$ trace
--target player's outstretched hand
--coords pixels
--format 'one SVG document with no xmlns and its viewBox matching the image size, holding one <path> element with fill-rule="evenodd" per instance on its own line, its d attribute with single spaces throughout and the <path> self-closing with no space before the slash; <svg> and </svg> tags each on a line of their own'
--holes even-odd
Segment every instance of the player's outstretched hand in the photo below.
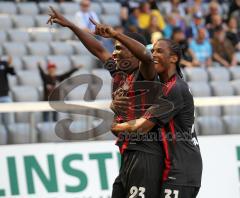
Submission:
<svg viewBox="0 0 240 198">
<path fill-rule="evenodd" d="M 64 27 L 69 27 L 72 23 L 68 20 L 59 12 L 52 7 L 50 5 L 49 9 L 49 13 L 48 15 L 50 16 L 47 22 L 48 25 L 50 22 L 51 26 L 53 23 L 56 23 Z"/>
<path fill-rule="evenodd" d="M 94 34 L 97 35 L 107 38 L 113 38 L 117 33 L 111 26 L 98 23 L 93 19 L 91 18 L 88 19 L 92 22 L 91 23 L 95 25 L 95 30 Z"/>
</svg>

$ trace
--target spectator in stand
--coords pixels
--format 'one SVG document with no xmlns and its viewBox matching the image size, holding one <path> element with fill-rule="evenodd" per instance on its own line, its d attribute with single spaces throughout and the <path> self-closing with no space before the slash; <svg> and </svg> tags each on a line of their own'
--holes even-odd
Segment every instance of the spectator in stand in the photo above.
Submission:
<svg viewBox="0 0 240 198">
<path fill-rule="evenodd" d="M 231 17 L 228 22 L 228 29 L 226 33 L 226 37 L 230 40 L 232 44 L 238 52 L 239 50 L 240 52 L 240 32 L 238 31 L 237 22 L 237 18 L 235 17 Z"/>
<path fill-rule="evenodd" d="M 203 16 L 200 12 L 198 12 L 194 14 L 193 17 L 193 21 L 191 22 L 189 28 L 188 26 L 185 33 L 187 38 L 189 39 L 194 38 L 196 39 L 198 36 L 198 29 L 204 27 Z M 206 36 L 208 37 L 208 32 L 206 32 Z"/>
<path fill-rule="evenodd" d="M 224 66 L 227 67 L 232 66 L 236 66 L 237 64 L 237 60 L 235 51 L 234 47 L 229 39 L 226 38 L 226 33 L 223 27 L 221 25 L 215 28 L 215 30 L 213 40 L 212 38 L 213 56 L 214 60 L 218 62 L 219 64 Z"/>
<path fill-rule="evenodd" d="M 49 62 L 47 66 L 47 73 L 44 72 L 39 62 L 38 67 L 39 71 L 42 79 L 44 91 L 44 101 L 48 101 L 49 97 L 49 96 L 51 93 L 59 83 L 68 78 L 76 71 L 79 70 L 76 68 L 72 69 L 69 71 L 61 75 L 57 75 L 56 72 L 57 72 L 57 68 L 55 64 Z M 44 112 L 43 115 L 43 119 L 44 121 L 48 121 L 50 120 L 50 116 L 49 112 Z M 54 111 L 53 114 L 53 121 L 57 121 L 57 112 Z M 60 94 L 61 93 L 59 93 L 55 95 L 54 100 L 57 101 L 59 100 Z"/>
<path fill-rule="evenodd" d="M 150 5 L 151 10 L 158 10 L 158 8 L 156 0 L 148 0 L 148 2 Z"/>
<path fill-rule="evenodd" d="M 155 44 L 158 40 L 163 38 L 163 34 L 160 32 L 154 32 L 153 34 L 152 32 L 151 39 L 151 44 L 148 44 L 146 47 L 147 49 L 151 51 L 153 48 L 154 42 Z"/>
<path fill-rule="evenodd" d="M 232 0 L 230 5 L 229 8 L 228 19 L 233 15 L 237 15 L 239 18 L 240 16 L 239 12 L 240 8 L 240 0 Z M 240 24 L 240 21 L 238 21 L 239 22 Z"/>
<path fill-rule="evenodd" d="M 171 0 L 170 3 L 171 3 L 170 6 L 166 7 L 166 13 L 178 12 L 180 15 L 180 16 L 185 17 L 186 13 L 185 12 L 184 6 L 180 3 L 180 0 Z"/>
<path fill-rule="evenodd" d="M 206 33 L 206 29 L 204 28 L 199 28 L 197 32 L 198 34 L 197 38 L 191 40 L 189 47 L 193 56 L 193 61 L 197 66 L 208 67 L 212 66 L 212 48 L 211 44 L 207 38 Z"/>
<path fill-rule="evenodd" d="M 226 29 L 226 25 L 222 23 L 224 22 L 223 21 L 222 18 L 220 14 L 214 14 L 216 15 L 212 15 L 211 19 L 211 23 L 207 24 L 206 26 L 208 30 L 210 38 L 213 38 L 213 35 L 215 31 L 215 28 L 221 25 L 223 25 L 224 29 Z"/>
<path fill-rule="evenodd" d="M 186 3 L 186 11 L 189 16 L 193 16 L 195 13 L 199 13 L 204 16 L 205 16 L 207 12 L 203 5 L 203 4 L 202 0 L 188 0 Z"/>
<path fill-rule="evenodd" d="M 139 24 L 138 22 L 138 18 L 140 14 L 140 11 L 138 7 L 134 7 L 136 8 L 132 8 L 130 11 L 130 13 L 127 24 L 126 27 L 127 25 L 127 30 L 131 32 L 140 32 Z"/>
<path fill-rule="evenodd" d="M 149 26 L 150 22 L 150 16 L 153 15 L 157 16 L 158 20 L 158 25 L 161 30 L 163 30 L 165 27 L 165 23 L 163 18 L 159 11 L 160 10 L 151 10 L 150 5 L 148 2 L 144 2 L 140 4 L 140 13 L 138 17 L 138 20 L 139 26 L 141 29 L 145 29 Z"/>
<path fill-rule="evenodd" d="M 155 15 L 151 14 L 150 18 L 150 22 L 148 27 L 144 30 L 143 34 L 146 40 L 147 44 L 151 44 L 151 38 L 153 33 L 157 32 L 161 32 L 161 29 L 159 28 L 158 21 L 158 17 Z"/>
<path fill-rule="evenodd" d="M 177 43 L 178 43 L 180 47 L 182 50 L 182 58 L 180 62 L 180 66 L 183 67 L 191 67 L 198 66 L 198 63 L 193 62 L 193 57 L 194 57 L 191 50 L 189 48 L 188 42 L 184 33 L 181 29 L 181 28 L 178 27 L 173 29 L 173 33 L 171 39 Z"/>
<path fill-rule="evenodd" d="M 164 30 L 163 29 L 164 37 L 169 39 L 170 38 L 171 38 L 174 27 L 175 29 L 178 25 L 177 24 L 177 17 L 176 13 L 173 13 L 167 16 L 167 23 Z"/>
<path fill-rule="evenodd" d="M 7 61 L 2 60 L 0 56 L 0 103 L 7 103 L 12 102 L 12 99 L 9 94 L 9 89 L 8 74 L 12 75 L 16 75 L 15 71 L 12 65 L 12 58 L 13 57 L 9 56 Z M 13 114 L 9 113 L 5 113 L 7 114 L 3 114 L 2 119 L 2 123 L 6 125 L 12 123 L 13 123 Z"/>
<path fill-rule="evenodd" d="M 91 2 L 90 0 L 81 0 L 80 5 L 80 11 L 78 11 L 75 15 L 75 22 L 78 26 L 86 31 L 91 32 L 95 30 L 95 28 L 93 24 L 89 21 L 89 18 L 91 18 L 98 22 L 99 22 L 99 19 L 96 13 L 95 12 L 90 10 Z"/>
<path fill-rule="evenodd" d="M 205 20 L 205 24 L 210 24 L 212 23 L 212 19 L 214 16 L 215 15 L 221 14 L 220 13 L 220 6 L 218 2 L 214 1 L 212 1 L 209 5 L 209 13 L 206 17 Z"/>
</svg>

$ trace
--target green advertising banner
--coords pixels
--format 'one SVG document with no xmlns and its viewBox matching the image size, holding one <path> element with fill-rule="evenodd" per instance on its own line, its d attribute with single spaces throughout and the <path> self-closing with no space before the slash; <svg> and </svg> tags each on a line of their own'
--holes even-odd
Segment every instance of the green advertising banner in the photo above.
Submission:
<svg viewBox="0 0 240 198">
<path fill-rule="evenodd" d="M 98 141 L 100 142 L 88 141 L 90 142 L 66 143 L 33 144 L 25 145 L 18 145 L 0 146 L 0 197 L 13 198 L 111 198 L 112 185 L 118 173 L 120 165 L 120 156 L 118 150 L 113 141 Z M 200 137 L 199 140 L 203 161 L 203 169 L 202 186 L 197 198 L 240 198 L 240 135 L 234 135 L 232 136 L 216 136 Z"/>
</svg>

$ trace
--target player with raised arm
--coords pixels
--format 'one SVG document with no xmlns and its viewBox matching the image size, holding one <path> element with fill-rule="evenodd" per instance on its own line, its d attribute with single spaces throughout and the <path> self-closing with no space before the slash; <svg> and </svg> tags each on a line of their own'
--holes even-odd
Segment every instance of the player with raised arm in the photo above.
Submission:
<svg viewBox="0 0 240 198">
<path fill-rule="evenodd" d="M 57 23 L 72 30 L 78 37 L 82 43 L 86 46 L 88 50 L 100 59 L 106 66 L 114 76 L 113 90 L 116 91 L 113 95 L 113 106 L 121 107 L 122 101 L 117 101 L 118 95 L 134 97 L 136 93 L 133 86 L 133 82 L 144 80 L 154 80 L 155 74 L 153 67 L 151 55 L 147 51 L 144 45 L 143 39 L 137 34 L 132 33 L 127 36 L 123 34 L 118 34 L 114 29 L 109 26 L 103 25 L 91 20 L 92 23 L 96 26 L 95 30 L 95 34 L 108 38 L 114 38 L 118 35 L 113 58 L 111 54 L 105 50 L 97 40 L 90 34 L 81 30 L 72 23 L 66 19 L 58 12 L 51 8 L 49 23 Z M 112 196 L 114 198 L 137 197 L 135 196 L 156 198 L 159 196 L 161 187 L 161 177 L 163 169 L 163 151 L 161 143 L 157 139 L 149 141 L 128 141 L 124 139 L 123 141 L 118 141 L 121 154 L 122 152 L 122 162 L 119 175 L 114 182 Z M 134 111 L 132 109 L 122 116 L 118 116 L 118 122 L 126 121 L 138 118 Z M 138 101 L 134 99 L 131 101 L 132 106 L 140 104 L 140 112 L 145 113 L 145 109 L 141 107 L 145 101 L 143 98 Z M 117 112 L 121 112 L 121 108 L 117 108 Z M 119 72 L 115 72 L 115 70 L 121 71 L 119 76 Z M 156 128 L 155 132 L 158 136 Z"/>
<path fill-rule="evenodd" d="M 153 60 L 156 72 L 159 77 L 158 79 L 162 84 L 163 99 L 167 100 L 173 104 L 173 109 L 170 111 L 162 111 L 161 106 L 161 99 L 158 104 L 152 105 L 145 114 L 144 116 L 138 119 L 123 123 L 113 125 L 112 129 L 116 134 L 123 131 L 134 132 L 140 130 L 143 132 L 148 133 L 154 126 L 158 125 L 161 130 L 160 132 L 164 147 L 165 155 L 165 169 L 163 173 L 163 183 L 160 198 L 195 198 L 197 195 L 201 184 L 202 162 L 200 151 L 194 127 L 194 108 L 193 97 L 190 92 L 187 83 L 183 80 L 179 65 L 181 57 L 181 50 L 175 42 L 167 39 L 161 39 L 153 45 Z"/>
</svg>

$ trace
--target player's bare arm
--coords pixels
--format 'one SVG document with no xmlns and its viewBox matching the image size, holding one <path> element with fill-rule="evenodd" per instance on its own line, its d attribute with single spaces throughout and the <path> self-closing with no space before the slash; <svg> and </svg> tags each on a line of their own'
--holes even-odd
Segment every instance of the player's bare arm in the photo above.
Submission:
<svg viewBox="0 0 240 198">
<path fill-rule="evenodd" d="M 150 131 L 155 125 L 156 124 L 144 118 L 138 118 L 140 119 L 133 120 L 126 122 L 118 124 L 116 123 L 112 125 L 111 131 L 116 134 L 116 133 L 125 132 L 137 132 L 146 133 Z"/>
<path fill-rule="evenodd" d="M 72 30 L 75 34 L 88 50 L 100 60 L 103 62 L 104 62 L 110 58 L 112 56 L 111 55 L 101 44 L 93 35 L 83 30 L 78 27 L 73 23 L 67 19 L 59 12 L 52 7 L 50 7 L 49 14 L 50 17 L 49 18 L 47 22 L 47 24 L 51 24 L 56 23 L 64 27 L 66 27 Z"/>
<path fill-rule="evenodd" d="M 143 76 L 146 80 L 153 80 L 155 73 L 154 66 L 151 54 L 147 51 L 146 47 L 137 41 L 125 35 L 114 30 L 111 26 L 98 23 L 92 19 L 90 17 L 90 21 L 95 25 L 95 34 L 106 38 L 113 38 L 119 41 L 120 42 L 129 49 L 133 55 L 141 61 L 140 70 Z"/>
</svg>

